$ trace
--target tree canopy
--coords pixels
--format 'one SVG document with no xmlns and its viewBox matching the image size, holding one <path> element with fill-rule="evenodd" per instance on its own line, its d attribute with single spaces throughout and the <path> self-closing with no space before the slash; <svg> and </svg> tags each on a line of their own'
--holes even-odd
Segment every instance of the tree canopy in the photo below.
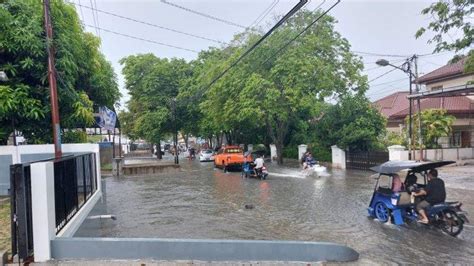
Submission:
<svg viewBox="0 0 474 266">
<path fill-rule="evenodd" d="M 300 11 L 221 78 L 210 86 L 211 81 L 232 63 L 263 35 L 257 31 L 249 31 L 236 35 L 228 46 L 201 51 L 196 60 L 188 62 L 182 60 L 158 58 L 151 54 L 130 56 L 122 59 L 123 69 L 131 99 L 128 103 L 129 112 L 121 114 L 122 121 L 127 120 L 127 133 L 136 138 L 143 138 L 156 143 L 167 134 L 173 131 L 173 122 L 170 100 L 176 99 L 176 113 L 179 118 L 176 123 L 180 131 L 211 139 L 215 137 L 225 137 L 228 143 L 274 143 L 277 147 L 278 158 L 281 164 L 285 145 L 294 142 L 293 136 L 304 137 L 308 135 L 314 136 L 315 125 L 328 105 L 326 101 L 330 99 L 344 101 L 343 105 L 339 104 L 331 107 L 335 110 L 346 106 L 345 101 L 355 98 L 354 110 L 347 110 L 348 122 L 356 116 L 358 125 L 352 124 L 351 128 L 339 128 L 341 136 L 346 134 L 343 145 L 348 146 L 368 147 L 375 140 L 378 129 L 383 130 L 383 119 L 370 108 L 367 99 L 363 100 L 360 95 L 364 93 L 367 87 L 367 77 L 362 74 L 363 64 L 360 57 L 356 56 L 350 52 L 350 44 L 334 30 L 335 19 L 325 15 L 320 21 L 292 43 L 286 49 L 279 51 L 291 37 L 295 36 L 318 16 L 320 12 Z M 372 132 L 361 132 L 357 136 L 350 131 L 365 130 L 370 126 L 375 126 Z M 357 116 L 355 109 L 361 114 L 368 114 L 368 118 Z M 339 141 L 334 137 L 334 144 Z"/>
<path fill-rule="evenodd" d="M 0 141 L 5 143 L 8 136 L 13 129 L 12 124 L 32 143 L 43 143 L 52 142 L 48 80 L 46 43 L 43 25 L 43 9 L 41 1 L 28 1 L 4 0 L 0 3 L 0 69 L 6 73 L 9 81 L 0 83 L 0 137 Z M 93 113 L 99 105 L 113 107 L 120 97 L 115 75 L 111 65 L 99 50 L 100 42 L 98 38 L 84 31 L 73 5 L 62 1 L 51 1 L 51 12 L 53 27 L 53 39 L 52 44 L 55 50 L 55 67 L 57 72 L 59 107 L 61 124 L 62 128 L 77 128 L 89 126 L 93 123 Z"/>
</svg>

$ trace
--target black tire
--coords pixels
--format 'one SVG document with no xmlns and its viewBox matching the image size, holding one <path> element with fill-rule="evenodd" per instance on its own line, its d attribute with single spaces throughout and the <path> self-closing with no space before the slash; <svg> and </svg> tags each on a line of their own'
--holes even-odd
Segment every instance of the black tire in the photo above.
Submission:
<svg viewBox="0 0 474 266">
<path fill-rule="evenodd" d="M 463 229 L 463 225 L 464 221 L 459 217 L 455 211 L 451 210 L 448 209 L 438 214 L 441 223 L 440 224 L 441 230 L 446 233 L 454 237 L 455 237 L 461 233 Z"/>
</svg>

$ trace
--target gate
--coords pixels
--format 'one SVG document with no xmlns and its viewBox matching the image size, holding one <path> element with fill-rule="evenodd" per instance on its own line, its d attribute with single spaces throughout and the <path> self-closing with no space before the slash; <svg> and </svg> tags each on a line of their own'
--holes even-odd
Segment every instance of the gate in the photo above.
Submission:
<svg viewBox="0 0 474 266">
<path fill-rule="evenodd" d="M 34 163 L 54 160 L 54 179 L 56 234 L 65 226 L 86 202 L 90 199 L 97 189 L 96 158 L 94 153 L 84 153 L 75 155 L 66 155 L 59 159 L 50 159 L 12 165 L 10 166 L 11 200 L 11 237 L 12 255 L 18 255 L 19 259 L 25 262 L 34 255 L 33 234 L 32 205 L 31 182 L 31 164 Z"/>
<path fill-rule="evenodd" d="M 356 151 L 358 152 L 350 151 L 346 151 L 346 168 L 349 169 L 368 170 L 372 167 L 380 164 L 385 162 L 389 160 L 389 153 L 384 151 Z"/>
</svg>

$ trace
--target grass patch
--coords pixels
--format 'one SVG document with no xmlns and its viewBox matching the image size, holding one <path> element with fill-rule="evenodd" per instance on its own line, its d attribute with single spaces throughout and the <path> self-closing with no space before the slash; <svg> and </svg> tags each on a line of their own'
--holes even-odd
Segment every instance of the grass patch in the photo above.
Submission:
<svg viewBox="0 0 474 266">
<path fill-rule="evenodd" d="M 112 164 L 110 163 L 102 165 L 101 166 L 101 170 L 107 170 L 111 171 L 112 169 Z"/>
<path fill-rule="evenodd" d="M 11 223 L 10 216 L 10 204 L 8 201 L 4 203 L 0 203 L 0 250 L 4 250 L 11 254 L 11 230 L 10 221 Z"/>
</svg>

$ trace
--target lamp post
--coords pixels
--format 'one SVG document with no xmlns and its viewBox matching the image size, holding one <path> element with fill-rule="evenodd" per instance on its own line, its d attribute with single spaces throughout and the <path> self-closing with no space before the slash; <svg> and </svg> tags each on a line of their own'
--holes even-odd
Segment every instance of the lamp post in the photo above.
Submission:
<svg viewBox="0 0 474 266">
<path fill-rule="evenodd" d="M 411 96 L 412 92 L 412 78 L 414 75 L 411 68 L 411 61 L 413 57 L 406 59 L 405 64 L 404 62 L 401 66 L 397 66 L 392 64 L 387 60 L 383 59 L 376 60 L 376 64 L 380 66 L 391 66 L 397 69 L 401 70 L 409 75 L 409 93 Z M 409 134 L 408 142 L 409 150 L 409 160 L 415 159 L 413 155 L 412 157 L 412 150 L 413 152 L 412 145 L 412 113 L 412 100 L 413 99 L 409 98 Z"/>
</svg>

